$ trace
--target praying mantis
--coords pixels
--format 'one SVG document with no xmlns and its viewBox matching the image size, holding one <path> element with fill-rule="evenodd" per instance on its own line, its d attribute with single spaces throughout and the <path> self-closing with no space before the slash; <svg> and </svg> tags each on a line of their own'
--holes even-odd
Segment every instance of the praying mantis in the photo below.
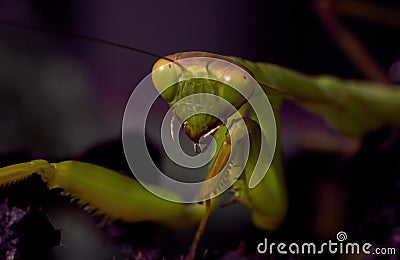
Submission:
<svg viewBox="0 0 400 260">
<path fill-rule="evenodd" d="M 177 53 L 160 59 L 153 67 L 153 80 L 156 88 L 163 82 L 168 81 L 171 77 L 178 78 L 191 68 L 180 65 L 179 61 L 188 58 L 208 57 L 226 61 L 242 68 L 229 75 L 247 92 L 244 98 L 231 92 L 217 92 L 217 96 L 229 100 L 240 112 L 242 116 L 249 115 L 242 125 L 233 120 L 224 124 L 214 118 L 201 115 L 184 120 L 182 129 L 195 144 L 205 135 L 214 135 L 217 143 L 217 152 L 210 167 L 207 179 L 216 176 L 229 161 L 230 147 L 236 135 L 240 137 L 236 141 L 240 143 L 241 128 L 246 127 L 250 137 L 249 158 L 240 176 L 233 180 L 232 191 L 234 201 L 243 204 L 251 210 L 253 222 L 258 228 L 269 230 L 277 229 L 285 217 L 287 209 L 287 199 L 282 161 L 282 150 L 278 133 L 275 152 L 267 173 L 258 185 L 250 188 L 249 184 L 254 168 L 254 160 L 258 159 L 262 136 L 271 134 L 261 131 L 257 117 L 253 115 L 247 99 L 257 98 L 261 93 L 249 91 L 246 81 L 249 76 L 258 81 L 270 101 L 277 127 L 279 128 L 279 109 L 284 98 L 291 99 L 300 105 L 318 114 L 344 134 L 359 138 L 368 132 L 386 125 L 400 127 L 400 118 L 395 114 L 400 108 L 400 90 L 395 88 L 387 88 L 383 85 L 364 81 L 345 81 L 329 76 L 312 77 L 271 64 L 250 62 L 242 59 L 201 52 Z M 210 197 L 218 183 L 210 187 L 204 186 L 201 192 L 203 205 L 197 203 L 185 204 L 166 200 L 154 195 L 133 179 L 111 170 L 83 162 L 71 161 L 52 163 L 42 160 L 33 161 L 9 166 L 0 169 L 0 185 L 5 185 L 24 180 L 34 173 L 39 174 L 49 189 L 62 188 L 67 195 L 78 198 L 81 203 L 88 203 L 89 208 L 95 210 L 111 219 L 120 219 L 127 222 L 151 221 L 175 228 L 193 227 L 200 222 L 200 227 L 188 258 L 194 258 L 198 241 L 210 211 L 215 209 L 219 197 Z M 182 83 L 167 89 L 159 88 L 162 97 L 172 106 L 185 96 L 180 95 L 187 86 Z M 215 82 L 194 78 L 189 81 L 194 86 L 203 86 L 203 91 L 193 87 L 188 95 L 209 92 L 214 89 L 225 90 L 229 87 Z M 213 69 L 206 66 L 201 69 L 211 74 L 228 75 L 226 69 Z M 152 190 L 158 190 L 167 196 L 176 197 L 177 195 L 150 184 Z M 163 73 L 160 68 L 171 68 L 172 72 Z M 222 115 L 228 117 L 232 114 L 221 111 Z M 229 178 L 232 173 L 228 170 L 224 172 Z"/>
</svg>

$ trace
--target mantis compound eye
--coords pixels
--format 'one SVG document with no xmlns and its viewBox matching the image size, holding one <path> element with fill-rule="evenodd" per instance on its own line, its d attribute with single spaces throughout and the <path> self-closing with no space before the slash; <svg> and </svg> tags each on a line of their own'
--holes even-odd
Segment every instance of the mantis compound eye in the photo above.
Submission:
<svg viewBox="0 0 400 260">
<path fill-rule="evenodd" d="M 222 97 L 228 101 L 237 108 L 240 108 L 242 104 L 246 102 L 253 94 L 255 88 L 254 81 L 250 80 L 251 74 L 246 71 L 242 66 L 238 66 L 234 63 L 223 63 L 218 61 L 208 65 L 208 69 L 210 73 L 214 75 L 216 79 L 224 83 L 225 83 L 226 87 L 232 89 L 229 91 L 224 91 Z M 229 86 L 234 86 L 234 90 L 232 87 Z"/>
<path fill-rule="evenodd" d="M 181 67 L 177 64 L 166 59 L 159 59 L 153 67 L 152 72 L 152 78 L 154 85 L 164 99 L 168 102 L 173 101 L 176 96 L 178 86 L 175 84 L 180 77 L 182 73 Z M 169 56 L 166 58 L 174 60 L 173 57 Z"/>
</svg>

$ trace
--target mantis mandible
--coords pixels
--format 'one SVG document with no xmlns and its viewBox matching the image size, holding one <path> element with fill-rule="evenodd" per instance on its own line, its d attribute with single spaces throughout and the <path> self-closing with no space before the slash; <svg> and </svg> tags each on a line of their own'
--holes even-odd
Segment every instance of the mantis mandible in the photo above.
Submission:
<svg viewBox="0 0 400 260">
<path fill-rule="evenodd" d="M 154 65 L 153 71 L 165 65 L 173 64 L 186 56 L 196 57 L 207 56 L 230 61 L 250 72 L 261 85 L 269 98 L 279 127 L 279 109 L 283 98 L 292 99 L 306 108 L 320 115 L 340 131 L 350 136 L 359 138 L 370 131 L 386 125 L 400 126 L 400 118 L 395 114 L 400 108 L 400 89 L 382 88 L 382 85 L 361 81 L 345 81 L 329 76 L 311 77 L 271 64 L 251 62 L 237 58 L 227 58 L 219 55 L 200 52 L 174 54 L 161 59 Z M 128 222 L 153 221 L 171 227 L 191 227 L 202 221 L 188 258 L 194 258 L 198 241 L 204 228 L 208 215 L 217 203 L 218 197 L 210 200 L 208 196 L 216 187 L 204 187 L 202 194 L 206 200 L 205 205 L 194 204 L 186 205 L 167 201 L 151 194 L 133 179 L 102 167 L 81 162 L 69 161 L 58 163 L 49 163 L 42 159 L 0 168 L 0 185 L 5 185 L 24 180 L 35 172 L 46 182 L 49 189 L 62 188 L 65 194 L 79 199 L 80 203 L 88 203 L 89 207 L 112 219 L 120 219 Z M 275 154 L 271 166 L 260 184 L 253 188 L 248 188 L 248 182 L 253 170 L 253 160 L 257 160 L 260 143 L 263 133 L 260 129 L 256 118 L 251 116 L 243 121 L 251 137 L 250 142 L 249 160 L 246 164 L 242 175 L 232 186 L 231 190 L 234 195 L 234 200 L 246 206 L 251 210 L 254 224 L 261 229 L 269 230 L 276 229 L 283 220 L 287 209 L 287 202 L 279 134 Z M 221 122 L 211 117 L 200 120 L 194 118 L 183 122 L 183 130 L 196 144 L 203 135 L 213 134 L 218 143 L 218 151 L 210 168 L 207 179 L 217 175 L 225 164 L 229 163 L 227 158 L 230 152 L 231 140 L 230 133 L 240 133 L 242 125 L 238 125 L 235 120 L 221 128 Z M 229 101 L 244 114 L 251 114 L 251 109 L 242 97 L 236 96 Z M 170 104 L 182 98 L 176 89 L 172 88 L 160 94 Z M 196 80 L 193 82 L 203 86 L 209 84 L 212 89 L 213 83 Z M 231 98 L 231 93 L 216 93 L 223 98 Z M 179 73 L 175 69 L 173 73 L 166 76 L 179 77 Z M 156 88 L 159 80 L 167 80 L 162 77 L 154 79 Z M 237 80 L 245 80 L 242 75 L 238 75 Z M 193 93 L 199 93 L 200 89 L 193 89 Z M 254 94 L 249 92 L 248 98 L 252 98 Z M 227 134 L 225 133 L 227 129 L 232 130 Z M 170 191 L 160 191 L 166 193 Z"/>
</svg>

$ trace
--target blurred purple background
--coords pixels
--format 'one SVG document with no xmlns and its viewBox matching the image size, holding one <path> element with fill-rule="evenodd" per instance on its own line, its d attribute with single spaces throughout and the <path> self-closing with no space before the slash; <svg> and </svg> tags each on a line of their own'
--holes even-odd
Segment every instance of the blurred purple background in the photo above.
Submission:
<svg viewBox="0 0 400 260">
<path fill-rule="evenodd" d="M 310 74 L 330 74 L 346 78 L 364 78 L 332 40 L 319 22 L 310 1 L 175 1 L 100 1 L 0 0 L 0 19 L 15 21 L 60 31 L 82 33 L 164 55 L 185 51 L 199 50 L 240 57 L 255 61 L 271 62 Z M 124 107 L 136 84 L 149 73 L 156 58 L 108 46 L 61 36 L 4 26 L 0 25 L 0 157 L 7 158 L 12 162 L 22 159 L 45 158 L 49 160 L 80 159 L 87 151 L 100 144 L 119 141 Z M 343 21 L 356 34 L 386 71 L 400 58 L 399 28 L 348 18 Z M 283 138 L 287 154 L 291 155 L 309 145 L 308 138 L 321 130 L 329 134 L 320 136 L 320 140 L 336 134 L 330 132 L 322 120 L 311 115 L 288 102 L 283 109 Z M 85 224 L 74 224 L 70 229 L 68 239 L 69 249 L 57 248 L 61 252 L 58 259 L 69 259 L 68 250 L 80 254 L 85 251 L 96 252 L 104 255 L 99 248 L 112 246 L 100 239 L 95 249 L 79 248 L 78 244 L 87 241 L 72 231 L 87 233 Z M 240 234 L 241 225 L 250 226 L 249 220 L 231 218 L 231 221 L 214 221 L 218 231 L 229 229 L 234 225 Z M 68 225 L 63 219 L 72 209 L 61 209 L 48 212 L 58 227 Z M 344 196 L 342 189 L 333 182 L 323 183 L 328 198 Z M 357 144 L 339 136 L 344 150 L 349 149 L 353 152 Z M 399 8 L 398 1 L 375 1 L 389 5 Z M 123 160 L 119 154 L 110 154 L 108 160 Z M 339 140 L 334 137 L 329 145 Z M 101 234 L 91 237 L 96 241 Z M 190 240 L 191 234 L 182 237 Z M 8 164 L 5 159 L 1 166 Z"/>
</svg>

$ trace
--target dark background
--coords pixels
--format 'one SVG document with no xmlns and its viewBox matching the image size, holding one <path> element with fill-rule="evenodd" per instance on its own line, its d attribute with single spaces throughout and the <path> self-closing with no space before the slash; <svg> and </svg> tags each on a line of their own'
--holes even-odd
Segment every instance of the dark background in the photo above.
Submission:
<svg viewBox="0 0 400 260">
<path fill-rule="evenodd" d="M 2 166 L 31 159 L 42 158 L 54 161 L 73 159 L 90 161 L 118 170 L 127 170 L 120 144 L 121 123 L 124 109 L 130 94 L 138 82 L 149 73 L 156 58 L 108 46 L 67 37 L 0 25 L 0 154 Z M 132 46 L 162 55 L 185 51 L 199 50 L 240 57 L 255 61 L 271 62 L 310 74 L 330 74 L 345 78 L 364 78 L 338 47 L 318 20 L 311 1 L 113 1 L 92 1 L 0 0 L 0 18 L 64 32 L 77 32 Z M 371 160 L 375 155 L 384 157 L 377 147 L 396 131 L 390 128 L 374 134 L 372 144 L 357 154 L 358 142 L 334 134 L 334 141 L 343 144 L 327 153 L 318 152 L 301 133 L 322 132 L 331 138 L 332 134 L 323 121 L 287 102 L 283 110 L 283 139 L 285 148 L 291 211 L 287 222 L 281 229 L 271 234 L 258 231 L 252 228 L 246 212 L 227 209 L 210 221 L 210 227 L 204 238 L 203 249 L 218 250 L 236 250 L 240 241 L 245 240 L 250 251 L 254 251 L 256 243 L 266 235 L 286 240 L 326 239 L 335 235 L 339 228 L 356 230 L 354 223 L 361 222 L 380 209 L 380 205 L 387 205 L 397 219 L 391 224 L 381 224 L 387 228 L 376 236 L 369 225 L 358 227 L 373 234 L 368 237 L 384 244 L 390 236 L 390 230 L 398 224 L 398 204 L 391 202 L 395 195 L 389 194 L 374 204 L 362 203 L 356 214 L 348 208 L 360 201 L 370 201 L 370 197 L 354 188 L 362 186 L 366 194 L 379 193 L 398 180 L 398 165 L 393 161 Z M 69 248 L 55 248 L 52 253 L 56 259 L 70 259 L 74 253 L 82 258 L 105 259 L 121 250 L 107 241 L 107 232 L 98 231 L 95 227 L 87 229 L 92 220 L 73 208 L 66 207 L 66 201 L 60 198 L 50 199 L 43 186 L 41 196 L 30 190 L 31 184 L 20 187 L 13 200 L 22 207 L 35 203 L 44 207 L 47 215 L 56 227 L 64 229 L 64 242 Z M 343 23 L 356 35 L 386 71 L 400 58 L 399 28 L 342 16 Z M 150 248 L 167 247 L 161 242 L 154 243 L 157 231 L 164 239 L 170 236 L 169 231 L 153 226 L 134 225 L 122 228 L 135 233 L 134 239 L 148 241 Z M 189 244 L 193 231 L 176 234 L 176 254 L 184 253 Z M 372 177 L 383 175 L 382 164 L 395 174 L 380 184 Z M 398 138 L 391 142 L 385 160 L 398 152 Z M 374 1 L 385 5 L 399 8 L 398 1 Z M 334 213 L 327 212 L 328 220 L 321 217 L 327 205 L 332 205 Z M 370 179 L 359 176 L 366 169 L 372 170 Z M 363 231 L 353 235 L 363 237 Z M 330 224 L 336 216 L 337 223 Z"/>
</svg>

